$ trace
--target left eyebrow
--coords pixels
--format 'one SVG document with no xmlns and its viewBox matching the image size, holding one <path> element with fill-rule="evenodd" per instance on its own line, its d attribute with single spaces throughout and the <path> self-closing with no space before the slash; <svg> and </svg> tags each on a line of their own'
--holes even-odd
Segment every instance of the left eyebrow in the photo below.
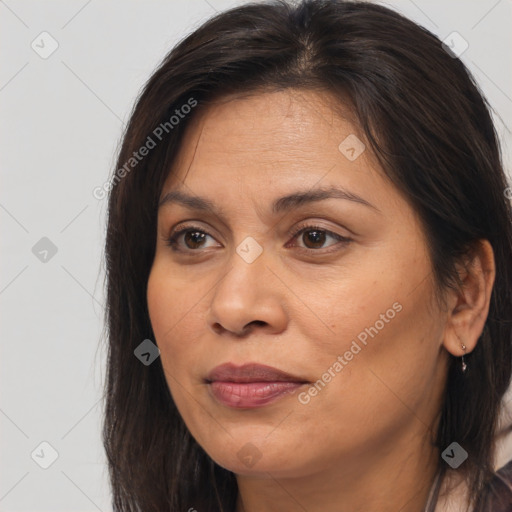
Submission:
<svg viewBox="0 0 512 512">
<path fill-rule="evenodd" d="M 276 200 L 273 204 L 272 210 L 275 214 L 295 208 L 304 204 L 320 201 L 333 198 L 351 201 L 374 209 L 380 212 L 380 210 L 366 200 L 356 194 L 342 188 L 331 187 L 327 188 L 319 188 L 306 191 L 299 191 L 282 197 Z"/>
<path fill-rule="evenodd" d="M 276 214 L 296 208 L 302 205 L 333 198 L 341 199 L 351 201 L 368 207 L 380 212 L 380 210 L 363 198 L 356 194 L 341 188 L 331 187 L 327 188 L 320 188 L 303 191 L 298 191 L 279 198 L 274 201 L 272 205 L 272 212 Z M 213 202 L 206 198 L 189 194 L 179 190 L 175 190 L 167 193 L 161 200 L 158 206 L 159 208 L 166 204 L 178 203 L 188 208 L 203 211 L 211 212 L 220 216 L 222 215 L 220 209 Z"/>
</svg>

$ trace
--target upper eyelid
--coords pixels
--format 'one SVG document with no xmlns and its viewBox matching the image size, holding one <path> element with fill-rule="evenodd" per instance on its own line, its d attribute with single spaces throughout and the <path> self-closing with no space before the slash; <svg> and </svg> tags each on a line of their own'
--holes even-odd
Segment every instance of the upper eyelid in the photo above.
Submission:
<svg viewBox="0 0 512 512">
<path fill-rule="evenodd" d="M 340 234 L 335 231 L 325 227 L 319 226 L 318 223 L 312 222 L 301 224 L 293 230 L 289 231 L 287 236 L 290 236 L 293 240 L 304 231 L 317 229 L 326 233 L 339 241 L 348 240 L 352 240 L 350 236 Z M 191 223 L 184 222 L 183 226 L 173 230 L 171 234 L 165 237 L 166 240 L 175 239 L 180 236 L 185 232 L 194 230 L 199 231 L 217 240 L 215 236 L 209 232 L 209 230 L 201 227 L 201 226 L 193 224 L 194 221 L 188 221 Z"/>
<path fill-rule="evenodd" d="M 322 230 L 334 232 L 335 234 L 336 229 L 341 229 L 347 232 L 347 236 L 360 236 L 354 230 L 349 228 L 344 224 L 332 219 L 324 218 L 313 213 L 308 220 L 300 220 L 294 223 L 305 227 L 313 226 L 325 222 L 337 224 L 337 228 L 324 227 L 318 226 Z M 181 225 L 199 229 L 199 230 L 212 231 L 219 233 L 219 230 L 211 226 L 210 222 L 197 218 L 192 218 L 188 220 L 183 220 L 175 223 L 169 228 L 165 228 L 166 222 L 162 225 L 167 233 L 180 231 L 183 227 L 176 228 L 175 226 L 179 226 Z M 277 230 L 276 227 L 280 222 L 273 224 L 266 232 Z M 221 222 L 222 226 L 229 232 L 231 233 L 230 227 Z M 208 224 L 206 228 L 201 227 L 201 224 Z M 286 230 L 287 233 L 292 232 L 291 228 Z M 283 218 L 282 221 L 286 221 L 286 218 Z"/>
<path fill-rule="evenodd" d="M 348 236 L 342 235 L 333 230 L 318 225 L 314 223 L 307 224 L 301 225 L 297 228 L 291 231 L 290 235 L 293 239 L 298 235 L 304 231 L 312 230 L 316 230 L 323 231 L 332 236 L 336 238 L 349 238 Z"/>
<path fill-rule="evenodd" d="M 209 231 L 217 231 L 217 230 L 208 228 L 204 228 L 199 225 L 200 221 L 196 221 L 192 220 L 190 221 L 185 221 L 178 223 L 178 225 L 183 224 L 182 226 L 170 230 L 171 236 L 173 236 L 184 231 L 196 229 L 197 231 L 201 231 L 213 237 L 214 235 Z M 337 233 L 334 228 L 331 228 L 320 226 L 318 221 L 311 221 L 307 222 L 298 222 L 299 226 L 292 230 L 292 229 L 287 230 L 287 234 L 294 236 L 304 229 L 311 229 L 316 228 L 320 230 L 324 231 L 340 236 L 344 236 Z M 344 229 L 348 230 L 342 226 L 340 226 Z M 199 224 L 194 224 L 196 222 Z"/>
<path fill-rule="evenodd" d="M 214 235 L 209 232 L 210 230 L 199 227 L 201 226 L 189 225 L 184 225 L 184 226 L 174 230 L 172 232 L 167 238 L 174 238 L 178 236 L 181 236 L 184 232 L 191 231 L 199 231 L 215 239 L 217 238 Z"/>
</svg>

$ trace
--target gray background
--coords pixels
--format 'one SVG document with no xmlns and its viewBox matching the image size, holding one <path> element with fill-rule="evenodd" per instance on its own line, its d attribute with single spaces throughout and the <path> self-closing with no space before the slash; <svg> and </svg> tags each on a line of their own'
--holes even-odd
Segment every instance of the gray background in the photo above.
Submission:
<svg viewBox="0 0 512 512">
<path fill-rule="evenodd" d="M 99 342 L 103 325 L 103 272 L 102 259 L 106 201 L 93 198 L 92 190 L 107 181 L 123 127 L 138 92 L 166 52 L 181 38 L 213 13 L 243 2 L 222 0 L 164 1 L 42 1 L 0 0 L 0 86 L 1 130 L 0 145 L 2 186 L 0 194 L 1 250 L 0 302 L 2 310 L 0 370 L 0 412 L 1 448 L 0 511 L 111 511 L 105 462 L 100 437 L 105 352 Z M 496 125 L 504 147 L 506 168 L 511 172 L 512 68 L 510 64 L 512 0 L 435 1 L 403 0 L 387 3 L 437 34 L 442 40 L 455 30 L 470 44 L 460 58 L 469 66 L 496 113 Z M 51 49 L 52 40 L 39 34 L 47 31 L 59 46 L 47 59 L 40 56 Z M 40 443 L 48 442 L 59 455 L 46 470 L 40 466 L 51 462 L 51 448 Z"/>
</svg>

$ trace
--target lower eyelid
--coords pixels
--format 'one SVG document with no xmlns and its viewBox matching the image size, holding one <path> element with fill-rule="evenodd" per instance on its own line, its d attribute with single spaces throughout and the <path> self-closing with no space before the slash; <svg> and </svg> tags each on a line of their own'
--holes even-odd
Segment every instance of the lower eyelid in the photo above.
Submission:
<svg viewBox="0 0 512 512">
<path fill-rule="evenodd" d="M 174 247 L 179 245 L 177 241 L 182 236 L 187 232 L 199 232 L 215 240 L 215 238 L 209 233 L 202 229 L 191 227 L 186 227 L 179 230 L 172 234 L 168 237 L 164 237 L 164 241 L 165 241 L 167 245 Z M 199 252 L 199 248 L 198 250 L 184 249 L 183 252 Z M 181 248 L 176 250 L 182 250 Z"/>
<path fill-rule="evenodd" d="M 293 234 L 291 236 L 291 240 L 296 240 L 302 233 L 309 231 L 321 231 L 325 233 L 336 240 L 337 242 L 327 247 L 318 249 L 313 249 L 298 246 L 299 249 L 309 252 L 328 252 L 331 247 L 335 247 L 340 244 L 346 245 L 353 241 L 353 239 L 338 234 L 334 232 L 319 226 L 306 226 L 301 228 Z M 164 242 L 173 248 L 173 250 L 178 251 L 192 253 L 201 251 L 201 248 L 196 250 L 192 249 L 180 249 L 182 248 L 175 249 L 174 247 L 179 246 L 177 239 L 187 232 L 194 231 L 204 234 L 215 240 L 215 237 L 202 228 L 191 226 L 187 226 L 177 231 L 168 237 L 164 237 Z"/>
<path fill-rule="evenodd" d="M 353 241 L 351 238 L 345 237 L 332 232 L 324 229 L 319 230 L 325 232 L 329 236 L 335 239 L 336 242 L 326 247 L 323 247 L 319 249 L 311 249 L 308 247 L 303 247 L 297 246 L 300 250 L 306 251 L 310 253 L 313 252 L 324 253 L 337 250 L 336 247 L 339 245 L 346 245 Z M 305 231 L 314 231 L 314 229 L 308 228 L 298 232 L 293 238 L 292 240 L 297 239 Z"/>
<path fill-rule="evenodd" d="M 322 227 L 318 226 L 306 226 L 301 228 L 292 235 L 292 240 L 296 239 L 305 232 L 310 231 L 320 231 L 326 233 L 326 235 L 331 237 L 342 243 L 345 242 L 351 242 L 352 239 L 339 234 Z M 332 244 L 335 245 L 337 244 Z M 315 249 L 310 249 L 313 250 Z"/>
</svg>

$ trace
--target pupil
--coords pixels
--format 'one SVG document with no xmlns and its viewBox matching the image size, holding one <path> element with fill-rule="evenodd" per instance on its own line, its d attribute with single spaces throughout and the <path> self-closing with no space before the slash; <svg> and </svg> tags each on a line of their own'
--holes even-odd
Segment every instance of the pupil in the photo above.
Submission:
<svg viewBox="0 0 512 512">
<path fill-rule="evenodd" d="M 205 234 L 203 233 L 198 232 L 198 231 L 194 232 L 188 231 L 190 232 L 185 233 L 185 242 L 189 248 L 194 248 L 195 248 L 200 245 L 200 243 L 204 238 Z M 194 237 L 199 236 L 200 240 L 196 240 Z M 192 246 L 192 247 L 188 243 L 191 242 Z"/>
<path fill-rule="evenodd" d="M 306 232 L 307 236 L 304 240 L 308 240 L 304 245 L 308 246 L 312 244 L 313 247 L 322 246 L 325 242 L 325 233 L 321 231 L 315 230 L 311 230 Z M 205 234 L 197 231 L 193 232 L 189 231 L 190 232 L 185 233 L 185 242 L 189 248 L 194 248 L 199 247 L 204 238 Z"/>
<path fill-rule="evenodd" d="M 325 233 L 321 231 L 316 230 L 313 230 L 306 232 L 308 234 L 306 238 L 306 240 L 312 241 L 313 245 L 313 247 L 321 246 L 324 244 L 325 240 Z M 308 242 L 304 245 L 308 246 Z"/>
</svg>

